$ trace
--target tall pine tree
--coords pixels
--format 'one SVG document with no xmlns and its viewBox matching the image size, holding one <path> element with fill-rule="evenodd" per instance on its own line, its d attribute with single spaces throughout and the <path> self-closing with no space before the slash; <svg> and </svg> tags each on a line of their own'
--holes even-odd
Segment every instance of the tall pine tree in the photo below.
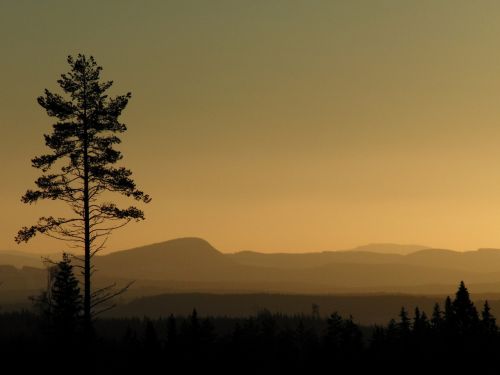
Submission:
<svg viewBox="0 0 500 375">
<path fill-rule="evenodd" d="M 121 208 L 107 199 L 103 199 L 103 194 L 115 192 L 145 203 L 150 201 L 149 196 L 138 190 L 131 177 L 132 173 L 128 168 L 114 166 L 123 158 L 121 152 L 113 148 L 121 142 L 118 135 L 126 131 L 126 125 L 120 122 L 119 118 L 131 97 L 130 93 L 112 98 L 107 93 L 113 82 L 100 80 L 101 68 L 92 57 L 80 54 L 75 58 L 69 56 L 67 60 L 71 70 L 57 81 L 65 96 L 45 90 L 45 94 L 38 98 L 38 102 L 46 111 L 49 116 L 58 119 L 53 125 L 53 133 L 45 135 L 45 144 L 52 152 L 32 159 L 32 166 L 42 171 L 42 176 L 35 181 L 37 190 L 28 190 L 22 198 L 22 202 L 32 204 L 44 199 L 63 201 L 69 205 L 71 215 L 66 217 L 43 216 L 32 227 L 24 227 L 18 232 L 16 239 L 17 243 L 29 240 L 39 233 L 71 243 L 82 248 L 83 252 L 84 300 L 84 321 L 87 333 L 91 332 L 92 315 L 97 312 L 96 307 L 110 296 L 108 288 L 104 298 L 99 299 L 99 294 L 91 290 L 92 258 L 103 247 L 106 240 L 113 230 L 123 226 L 132 220 L 144 219 L 143 211 L 135 207 Z"/>
</svg>

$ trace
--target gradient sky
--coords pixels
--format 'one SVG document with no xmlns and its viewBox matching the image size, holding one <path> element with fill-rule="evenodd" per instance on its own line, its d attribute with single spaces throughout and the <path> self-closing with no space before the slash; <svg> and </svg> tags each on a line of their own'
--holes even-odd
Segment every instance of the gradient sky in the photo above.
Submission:
<svg viewBox="0 0 500 375">
<path fill-rule="evenodd" d="M 12 239 L 20 226 L 32 224 L 39 215 L 64 213 L 63 206 L 50 201 L 34 206 L 20 204 L 20 197 L 39 174 L 30 165 L 30 158 L 45 151 L 42 134 L 50 130 L 51 120 L 35 101 L 45 87 L 56 91 L 58 75 L 67 71 L 66 56 L 80 52 L 93 55 L 104 68 L 103 77 L 115 80 L 114 94 L 132 91 L 133 97 L 122 118 L 129 128 L 122 138 L 123 164 L 133 169 L 137 184 L 154 198 L 145 208 L 147 220 L 113 233 L 107 250 L 111 251 L 183 236 L 201 236 L 221 250 L 310 251 L 346 248 L 372 242 L 416 243 L 461 250 L 482 247 L 500 247 L 500 3 L 496 1 L 251 1 L 51 1 L 1 0 L 0 5 L 1 58 L 0 63 L 0 137 L 1 182 L 0 249 L 44 250 L 65 248 L 60 242 L 37 238 L 27 245 L 17 246 Z"/>
</svg>

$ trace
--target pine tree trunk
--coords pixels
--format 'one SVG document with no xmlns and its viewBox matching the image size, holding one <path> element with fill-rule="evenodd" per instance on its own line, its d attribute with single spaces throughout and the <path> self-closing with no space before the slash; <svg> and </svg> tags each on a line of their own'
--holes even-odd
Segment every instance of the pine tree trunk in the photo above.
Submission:
<svg viewBox="0 0 500 375">
<path fill-rule="evenodd" d="M 89 211 L 89 200 L 88 177 L 88 170 L 87 151 L 85 148 L 84 155 L 85 160 L 84 167 L 84 209 L 85 233 L 84 240 L 85 238 L 84 259 L 84 328 L 87 334 L 90 333 L 91 327 L 91 303 L 90 280 L 90 274 L 91 270 L 90 263 L 90 234 Z"/>
<path fill-rule="evenodd" d="M 90 280 L 91 274 L 90 258 L 91 254 L 90 233 L 90 220 L 89 197 L 89 173 L 88 150 L 88 122 L 86 110 L 86 100 L 84 100 L 84 131 L 83 154 L 84 178 L 84 187 L 83 191 L 84 207 L 84 273 L 84 326 L 85 337 L 90 338 L 92 328 L 91 325 L 91 284 Z M 84 79 L 84 94 L 86 97 L 86 85 Z"/>
</svg>

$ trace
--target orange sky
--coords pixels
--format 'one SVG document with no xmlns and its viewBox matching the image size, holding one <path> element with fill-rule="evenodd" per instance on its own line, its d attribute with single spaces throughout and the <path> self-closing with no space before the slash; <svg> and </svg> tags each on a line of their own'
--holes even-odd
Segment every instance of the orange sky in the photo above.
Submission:
<svg viewBox="0 0 500 375">
<path fill-rule="evenodd" d="M 231 1 L 97 1 L 82 8 L 79 1 L 13 1 L 0 3 L 0 31 L 2 38 L 0 109 L 3 214 L 0 218 L 0 249 L 44 250 L 65 248 L 58 242 L 36 238 L 32 243 L 18 247 L 12 240 L 19 227 L 33 223 L 39 215 L 64 213 L 63 206 L 50 202 L 26 207 L 18 200 L 39 174 L 30 167 L 30 158 L 44 151 L 43 136 L 52 123 L 35 101 L 45 87 L 55 90 L 58 76 L 67 70 L 65 55 L 81 52 L 94 55 L 104 69 L 104 78 L 115 80 L 114 93 L 132 91 L 133 97 L 123 117 L 129 128 L 123 137 L 124 164 L 134 171 L 137 184 L 154 198 L 145 208 L 147 220 L 117 232 L 110 238 L 109 251 L 185 236 L 201 236 L 221 250 L 310 251 L 346 248 L 373 242 L 415 243 L 457 249 L 500 246 L 500 3 L 491 1 Z"/>
</svg>

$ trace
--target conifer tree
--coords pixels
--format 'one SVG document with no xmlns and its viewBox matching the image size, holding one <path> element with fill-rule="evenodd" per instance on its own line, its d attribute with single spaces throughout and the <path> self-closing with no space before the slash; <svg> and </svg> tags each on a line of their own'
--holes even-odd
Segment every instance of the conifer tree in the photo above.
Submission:
<svg viewBox="0 0 500 375">
<path fill-rule="evenodd" d="M 455 313 L 452 301 L 449 295 L 445 300 L 444 313 L 443 325 L 447 335 L 453 335 L 456 333 L 455 330 L 456 321 L 455 317 Z"/>
<path fill-rule="evenodd" d="M 167 340 L 169 344 L 175 344 L 177 341 L 178 336 L 176 319 L 174 315 L 172 314 L 171 313 L 167 321 Z"/>
<path fill-rule="evenodd" d="M 340 347 L 341 343 L 342 337 L 341 338 L 343 327 L 343 320 L 341 316 L 336 311 L 329 316 L 327 320 L 327 328 L 325 338 L 326 343 L 327 347 L 331 350 L 336 350 Z"/>
<path fill-rule="evenodd" d="M 418 306 L 416 308 L 415 306 L 414 319 L 414 324 L 413 322 L 414 329 L 419 323 L 420 325 L 421 315 L 420 310 Z"/>
<path fill-rule="evenodd" d="M 386 337 L 388 341 L 392 344 L 398 340 L 399 338 L 399 329 L 398 324 L 395 319 L 391 318 L 387 326 L 386 333 Z"/>
<path fill-rule="evenodd" d="M 39 218 L 38 222 L 30 227 L 23 227 L 15 237 L 18 243 L 32 239 L 38 233 L 69 242 L 73 246 L 80 247 L 83 251 L 84 301 L 84 324 L 87 332 L 91 332 L 91 322 L 97 306 L 110 296 L 108 288 L 104 299 L 99 299 L 98 292 L 91 289 L 92 257 L 103 248 L 107 238 L 113 230 L 123 226 L 132 220 L 144 220 L 143 212 L 135 207 L 121 208 L 108 200 L 106 193 L 118 193 L 145 203 L 150 201 L 149 196 L 138 190 L 133 180 L 129 169 L 115 166 L 122 158 L 121 152 L 113 148 L 121 142 L 118 135 L 126 131 L 126 125 L 120 122 L 119 118 L 131 97 L 130 93 L 113 97 L 108 96 L 107 91 L 112 85 L 113 81 L 101 81 L 100 74 L 102 69 L 93 58 L 80 54 L 75 58 L 68 56 L 67 61 L 71 70 L 57 81 L 65 95 L 61 95 L 45 90 L 44 95 L 38 98 L 38 102 L 46 111 L 49 116 L 56 118 L 52 133 L 45 135 L 45 144 L 52 152 L 31 159 L 33 167 L 41 170 L 42 174 L 35 182 L 37 189 L 27 191 L 22 198 L 22 202 L 32 204 L 44 199 L 64 201 L 70 208 L 71 215 L 66 217 L 44 216 Z"/>
<path fill-rule="evenodd" d="M 439 303 L 435 303 L 433 310 L 432 316 L 430 322 L 431 328 L 436 332 L 440 332 L 442 328 L 443 323 L 443 319 L 442 314 Z"/>
<path fill-rule="evenodd" d="M 498 333 L 498 328 L 496 324 L 496 320 L 495 318 L 491 313 L 491 309 L 487 300 L 484 303 L 483 309 L 481 313 L 481 325 L 484 333 L 488 335 L 494 335 Z"/>
<path fill-rule="evenodd" d="M 354 322 L 351 315 L 348 319 L 343 319 L 342 323 L 341 340 L 341 346 L 346 353 L 352 355 L 360 352 L 363 345 L 362 338 L 362 334 L 358 326 Z"/>
<path fill-rule="evenodd" d="M 427 328 L 428 323 L 427 316 L 424 311 L 421 313 L 419 308 L 417 307 L 416 306 L 415 311 L 413 323 L 413 329 L 414 333 L 419 334 L 424 334 Z"/>
<path fill-rule="evenodd" d="M 411 322 L 411 321 L 405 308 L 403 307 L 402 307 L 399 314 L 400 322 L 399 320 L 398 326 L 401 337 L 406 337 L 410 334 Z"/>
<path fill-rule="evenodd" d="M 52 311 L 53 321 L 57 330 L 66 334 L 70 335 L 75 329 L 81 316 L 82 306 L 82 300 L 80 292 L 79 283 L 74 274 L 70 256 L 64 252 L 63 259 L 57 265 L 54 282 L 51 289 Z"/>
<path fill-rule="evenodd" d="M 149 355 L 156 354 L 157 354 L 158 351 L 160 347 L 160 342 L 155 328 L 151 320 L 150 319 L 146 319 L 146 324 L 144 333 L 144 337 L 143 344 L 146 350 Z"/>
<path fill-rule="evenodd" d="M 421 320 L 422 324 L 427 325 L 429 324 L 429 320 L 425 311 L 424 310 L 421 314 Z"/>
<path fill-rule="evenodd" d="M 461 281 L 454 300 L 452 306 L 454 312 L 455 322 L 455 326 L 459 334 L 465 334 L 470 332 L 477 328 L 479 320 L 478 313 L 472 301 L 471 301 L 469 293 L 463 281 Z"/>
</svg>

